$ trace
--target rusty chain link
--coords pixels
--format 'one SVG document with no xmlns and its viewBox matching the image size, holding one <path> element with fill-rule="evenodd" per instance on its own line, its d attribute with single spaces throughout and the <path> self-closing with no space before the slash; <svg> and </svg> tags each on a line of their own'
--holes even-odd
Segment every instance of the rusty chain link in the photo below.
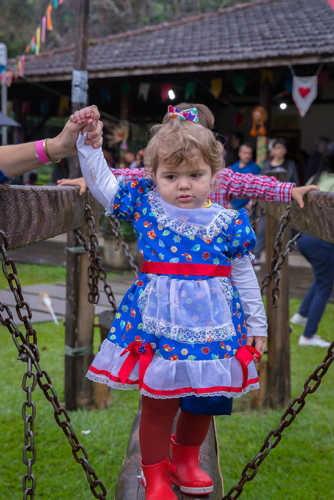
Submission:
<svg viewBox="0 0 334 500">
<path fill-rule="evenodd" d="M 121 236 L 120 221 L 116 218 L 114 216 L 110 216 L 106 218 L 109 225 L 113 234 L 121 246 L 127 258 L 131 268 L 134 272 L 137 275 L 139 271 L 138 267 L 135 262 L 134 258 L 130 251 L 128 244 L 126 242 Z"/>
<path fill-rule="evenodd" d="M 32 473 L 32 467 L 36 459 L 36 452 L 34 444 L 34 421 L 37 409 L 32 401 L 32 394 L 37 382 L 46 398 L 52 405 L 54 409 L 54 416 L 57 423 L 62 429 L 70 444 L 74 458 L 84 469 L 91 490 L 95 498 L 106 500 L 107 491 L 104 485 L 98 478 L 88 460 L 88 455 L 85 449 L 80 443 L 71 425 L 69 416 L 64 408 L 60 405 L 57 394 L 52 385 L 52 381 L 46 371 L 41 369 L 39 362 L 39 353 L 37 345 L 37 334 L 30 321 L 32 316 L 30 307 L 24 300 L 21 286 L 14 261 L 7 255 L 8 241 L 4 232 L 0 230 L 0 249 L 3 273 L 15 298 L 17 314 L 24 324 L 26 333 L 25 337 L 15 324 L 12 313 L 8 306 L 0 302 L 0 323 L 8 328 L 18 352 L 18 359 L 27 363 L 27 368 L 22 381 L 22 388 L 27 393 L 27 398 L 22 407 L 22 415 L 24 422 L 24 440 L 23 461 L 27 467 L 27 473 L 23 476 L 23 485 L 24 499 L 34 499 L 36 481 Z M 26 311 L 23 315 L 21 310 Z"/>
<path fill-rule="evenodd" d="M 302 233 L 300 232 L 293 236 L 287 243 L 283 252 L 283 241 L 290 222 L 290 206 L 288 206 L 285 212 L 281 217 L 279 223 L 279 229 L 276 235 L 273 247 L 274 249 L 271 264 L 271 271 L 265 275 L 262 281 L 261 288 L 262 295 L 267 286 L 269 286 L 272 281 L 274 281 L 272 292 L 273 305 L 276 306 L 278 301 L 280 292 L 279 288 L 280 278 L 280 270 L 285 261 L 286 258 L 293 249 L 297 240 L 298 240 Z"/>
<path fill-rule="evenodd" d="M 98 304 L 100 295 L 98 284 L 100 279 L 104 284 L 104 291 L 115 315 L 117 307 L 116 305 L 116 301 L 111 287 L 107 281 L 107 274 L 102 265 L 102 259 L 99 253 L 99 247 L 97 235 L 95 229 L 96 222 L 91 206 L 87 203 L 85 206 L 85 216 L 89 231 L 89 242 L 78 228 L 74 232 L 78 241 L 85 249 L 89 255 L 88 280 L 89 291 L 88 296 L 89 303 Z"/>
<path fill-rule="evenodd" d="M 304 385 L 304 389 L 300 396 L 292 400 L 281 418 L 279 426 L 267 435 L 260 450 L 254 458 L 246 465 L 242 471 L 240 480 L 238 484 L 230 489 L 228 493 L 221 500 L 233 500 L 237 498 L 241 495 L 244 486 L 246 482 L 253 480 L 257 473 L 260 465 L 273 448 L 275 448 L 281 440 L 284 429 L 291 425 L 297 415 L 305 405 L 306 397 L 316 391 L 320 385 L 323 377 L 334 360 L 334 340 L 328 349 L 326 357 L 307 379 Z"/>
<path fill-rule="evenodd" d="M 99 253 L 99 247 L 98 240 L 95 228 L 96 226 L 96 221 L 91 206 L 86 202 L 85 209 L 85 217 L 89 231 L 89 242 L 78 228 L 74 232 L 78 242 L 82 245 L 89 255 L 88 281 L 89 289 L 88 299 L 90 303 L 97 304 L 100 296 L 98 285 L 100 279 L 104 284 L 104 290 L 115 315 L 115 313 L 117 308 L 115 298 L 111 288 L 107 281 L 107 274 L 102 265 L 102 259 Z M 107 221 L 111 228 L 113 234 L 121 246 L 128 259 L 129 263 L 135 274 L 138 274 L 138 268 L 126 242 L 122 239 L 120 231 L 120 224 L 118 220 L 113 217 L 108 217 Z"/>
</svg>

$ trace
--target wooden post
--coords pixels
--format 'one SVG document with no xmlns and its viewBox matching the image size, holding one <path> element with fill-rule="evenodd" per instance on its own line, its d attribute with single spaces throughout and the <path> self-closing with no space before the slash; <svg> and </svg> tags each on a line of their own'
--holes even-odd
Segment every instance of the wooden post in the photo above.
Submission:
<svg viewBox="0 0 334 500">
<path fill-rule="evenodd" d="M 91 361 L 92 355 L 94 310 L 94 306 L 88 303 L 88 255 L 84 253 L 77 253 L 78 246 L 73 232 L 69 232 L 67 238 L 66 316 L 65 335 L 65 404 L 67 409 L 74 410 L 79 406 L 90 407 L 92 402 L 92 385 L 85 380 L 85 374 Z M 73 71 L 72 90 L 72 112 L 87 104 L 87 72 L 88 30 L 89 0 L 76 0 L 77 21 L 77 43 L 75 53 L 75 63 Z M 70 166 L 70 178 L 79 177 L 81 173 L 78 159 L 74 158 Z"/>
<path fill-rule="evenodd" d="M 286 406 L 290 400 L 291 383 L 290 368 L 290 341 L 289 318 L 289 294 L 288 271 L 288 256 L 281 269 L 279 288 L 280 293 L 277 306 L 273 306 L 272 299 L 273 282 L 268 286 L 266 294 L 267 303 L 266 307 L 268 322 L 268 359 L 267 386 L 266 403 L 272 408 L 277 408 Z M 273 253 L 273 243 L 279 227 L 279 221 L 271 215 L 267 214 L 266 225 L 266 272 L 270 272 L 270 265 Z M 283 249 L 289 239 L 286 235 L 283 240 Z"/>
<path fill-rule="evenodd" d="M 286 406 L 290 400 L 291 386 L 290 361 L 290 340 L 289 317 L 289 293 L 288 270 L 288 256 L 281 268 L 280 274 L 279 291 L 279 298 L 276 306 L 273 305 L 272 292 L 275 283 L 271 282 L 266 291 L 266 305 L 268 325 L 268 351 L 267 378 L 265 404 L 272 408 L 277 408 Z M 271 213 L 266 213 L 266 273 L 270 272 L 272 258 L 274 251 L 274 243 L 276 235 L 279 229 L 279 217 L 283 213 L 281 205 L 276 205 L 271 208 Z M 283 239 L 282 249 L 284 250 L 290 233 L 288 228 Z M 272 212 L 276 212 L 275 216 Z M 282 174 L 280 180 L 282 180 Z"/>
</svg>

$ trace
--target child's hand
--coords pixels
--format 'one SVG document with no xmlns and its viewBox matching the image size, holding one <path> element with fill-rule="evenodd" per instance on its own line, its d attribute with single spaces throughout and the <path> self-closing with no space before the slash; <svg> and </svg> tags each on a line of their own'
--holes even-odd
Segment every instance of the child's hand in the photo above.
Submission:
<svg viewBox="0 0 334 500">
<path fill-rule="evenodd" d="M 267 337 L 261 336 L 250 336 L 248 337 L 247 338 L 247 345 L 251 345 L 255 344 L 254 346 L 257 351 L 262 355 L 263 355 L 266 349 L 267 341 Z M 256 360 L 256 356 L 254 354 L 254 360 Z"/>
<path fill-rule="evenodd" d="M 90 145 L 96 149 L 102 146 L 103 139 L 102 135 L 103 123 L 99 120 L 100 114 L 98 108 L 94 105 L 87 107 L 83 108 L 73 113 L 70 117 L 70 122 L 79 126 L 82 133 L 86 132 L 87 136 L 85 142 L 86 145 Z"/>
<path fill-rule="evenodd" d="M 100 119 L 100 114 L 97 107 L 93 105 L 81 109 L 75 112 L 70 116 L 70 120 L 75 123 L 80 124 L 90 124 Z"/>
<path fill-rule="evenodd" d="M 291 194 L 292 199 L 293 199 L 297 202 L 301 209 L 304 207 L 304 203 L 303 198 L 306 194 L 313 190 L 319 190 L 319 187 L 315 185 L 306 185 L 308 186 L 295 187 L 292 189 Z"/>
<path fill-rule="evenodd" d="M 87 185 L 85 179 L 82 177 L 78 178 L 72 179 L 66 179 L 68 178 L 58 180 L 57 183 L 58 186 L 67 186 L 65 185 L 74 186 L 79 186 L 80 188 L 79 194 L 82 195 L 86 192 L 87 188 Z"/>
</svg>

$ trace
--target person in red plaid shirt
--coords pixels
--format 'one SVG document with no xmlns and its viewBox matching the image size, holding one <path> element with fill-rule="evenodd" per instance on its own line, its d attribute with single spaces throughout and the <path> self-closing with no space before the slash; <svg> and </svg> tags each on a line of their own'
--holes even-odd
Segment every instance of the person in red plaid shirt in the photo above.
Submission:
<svg viewBox="0 0 334 500">
<path fill-rule="evenodd" d="M 274 177 L 259 175 L 235 173 L 228 168 L 224 168 L 216 175 L 216 179 L 211 191 L 210 196 L 210 200 L 227 208 L 233 198 L 242 198 L 259 199 L 268 202 L 274 202 L 289 203 L 293 198 L 302 209 L 304 205 L 303 198 L 310 190 L 319 189 L 314 185 L 296 187 L 294 183 L 280 182 Z M 214 116 L 207 106 L 201 104 L 181 103 L 175 106 L 181 111 L 192 107 L 197 107 L 199 114 L 199 123 L 204 126 L 213 130 L 214 126 Z M 136 168 L 128 169 L 112 169 L 113 174 L 117 177 L 121 177 L 126 181 L 130 181 L 147 176 L 148 172 L 142 168 Z M 80 194 L 83 194 L 87 188 L 85 181 L 82 177 L 78 179 L 62 179 L 58 181 L 58 185 L 76 185 L 80 186 Z M 81 113 L 76 113 L 75 117 L 72 115 L 70 119 L 78 123 L 82 120 L 82 123 L 87 122 L 89 111 L 82 109 Z M 92 122 L 96 120 L 96 115 L 90 119 Z M 166 114 L 162 120 L 163 124 L 167 118 Z"/>
</svg>

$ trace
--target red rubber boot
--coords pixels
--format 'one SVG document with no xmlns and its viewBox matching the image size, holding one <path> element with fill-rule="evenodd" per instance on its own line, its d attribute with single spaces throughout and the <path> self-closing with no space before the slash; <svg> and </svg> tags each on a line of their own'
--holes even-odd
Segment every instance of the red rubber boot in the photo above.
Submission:
<svg viewBox="0 0 334 500">
<path fill-rule="evenodd" d="M 171 444 L 172 456 L 171 463 L 175 468 L 176 472 L 171 474 L 173 483 L 177 485 L 184 494 L 200 496 L 210 494 L 213 490 L 213 484 L 212 480 L 199 466 L 199 454 L 200 446 L 185 446 L 176 442 L 174 434 L 171 438 Z"/>
<path fill-rule="evenodd" d="M 177 497 L 172 490 L 172 484 L 170 474 L 170 466 L 169 459 L 167 458 L 162 461 L 158 463 L 151 465 L 147 465 L 141 464 L 143 472 L 143 477 L 142 481 L 145 488 L 145 500 L 177 500 Z"/>
</svg>

